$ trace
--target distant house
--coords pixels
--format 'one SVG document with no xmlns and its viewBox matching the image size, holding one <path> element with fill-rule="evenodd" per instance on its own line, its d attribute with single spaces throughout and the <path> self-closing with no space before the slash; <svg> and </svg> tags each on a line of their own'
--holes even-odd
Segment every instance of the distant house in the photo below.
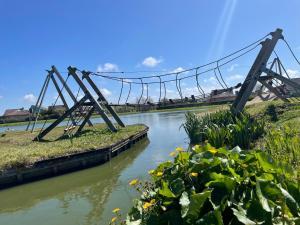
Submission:
<svg viewBox="0 0 300 225">
<path fill-rule="evenodd" d="M 53 114 L 60 115 L 64 114 L 67 110 L 67 108 L 63 105 L 56 105 L 52 106 L 49 106 L 48 109 L 48 113 Z"/>
<path fill-rule="evenodd" d="M 208 97 L 207 96 L 206 102 L 213 103 L 230 102 L 234 101 L 236 97 L 236 96 L 232 91 L 228 91 L 222 92 L 218 90 L 214 90 L 210 93 L 212 94 Z"/>
<path fill-rule="evenodd" d="M 48 107 L 48 111 L 62 113 L 66 111 L 67 110 L 65 106 L 63 105 L 56 105 L 54 106 L 50 106 Z"/>
<path fill-rule="evenodd" d="M 27 121 L 29 119 L 30 115 L 30 114 L 29 110 L 24 110 L 24 108 L 19 108 L 21 109 L 8 109 L 6 110 L 1 118 L 2 121 L 0 122 L 7 123 L 12 122 L 16 122 Z"/>
<path fill-rule="evenodd" d="M 29 107 L 29 112 L 33 114 L 37 113 L 39 111 L 41 113 L 47 111 L 47 108 L 43 107 L 40 107 L 40 109 L 36 106 L 35 105 L 31 105 L 30 109 Z"/>
</svg>

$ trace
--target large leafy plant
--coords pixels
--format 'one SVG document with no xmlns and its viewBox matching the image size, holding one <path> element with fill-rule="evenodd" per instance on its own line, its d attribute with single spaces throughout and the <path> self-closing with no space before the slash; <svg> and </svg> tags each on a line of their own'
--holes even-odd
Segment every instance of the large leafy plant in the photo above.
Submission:
<svg viewBox="0 0 300 225">
<path fill-rule="evenodd" d="M 223 110 L 217 112 L 205 115 L 201 117 L 197 117 L 196 114 L 189 112 L 186 115 L 186 121 L 183 126 L 192 144 L 198 143 L 202 142 L 206 140 L 214 146 L 218 148 L 225 146 L 232 148 L 235 146 L 239 146 L 245 149 L 249 149 L 252 142 L 262 136 L 264 133 L 265 124 L 263 120 L 256 120 L 247 113 L 243 113 L 235 115 L 229 110 Z"/>
<path fill-rule="evenodd" d="M 141 193 L 141 198 L 134 201 L 134 206 L 128 216 L 126 224 L 133 225 L 143 224 L 148 225 L 153 224 L 157 225 L 178 224 L 213 224 L 217 225 L 228 224 L 262 224 L 266 225 L 277 224 L 300 224 L 299 204 L 300 200 L 300 184 L 293 180 L 293 170 L 286 165 L 275 162 L 269 155 L 261 151 L 241 151 L 238 147 L 230 151 L 223 148 L 217 149 L 207 144 L 203 146 L 196 146 L 190 151 L 184 151 L 177 149 L 175 158 L 173 162 L 169 161 L 161 164 L 150 173 L 154 182 L 145 184 L 136 180 L 132 183 Z"/>
</svg>

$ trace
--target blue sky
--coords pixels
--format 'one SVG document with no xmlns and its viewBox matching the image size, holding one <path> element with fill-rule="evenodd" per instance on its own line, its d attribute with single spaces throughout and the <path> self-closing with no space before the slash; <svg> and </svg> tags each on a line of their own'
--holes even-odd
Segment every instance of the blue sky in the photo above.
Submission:
<svg viewBox="0 0 300 225">
<path fill-rule="evenodd" d="M 89 0 L 85 1 L 73 0 L 53 0 L 49 1 L 29 0 L 25 1 L 7 0 L 0 0 L 0 106 L 0 115 L 7 108 L 27 107 L 34 103 L 46 75 L 45 70 L 54 65 L 63 73 L 69 65 L 91 71 L 102 70 L 136 71 L 142 70 L 169 71 L 184 69 L 200 65 L 226 54 L 256 40 L 279 27 L 283 29 L 285 37 L 290 43 L 298 56 L 300 56 L 300 25 L 299 0 L 201 0 L 154 0 L 150 1 L 140 0 Z M 223 69 L 225 80 L 232 85 L 242 80 L 255 56 L 255 53 Z M 116 101 L 121 83 L 106 81 L 98 78 L 94 80 L 107 95 L 110 101 Z M 280 42 L 279 47 L 280 54 L 288 69 L 296 76 L 300 70 Z M 206 90 L 217 87 L 217 82 L 209 75 L 201 77 L 201 83 Z M 184 83 L 183 88 L 186 95 L 194 91 L 195 83 L 192 79 Z M 55 99 L 55 90 L 51 86 L 45 100 L 45 105 L 50 105 Z M 157 87 L 150 87 L 151 95 L 158 97 Z M 167 88 L 170 95 L 176 95 L 174 85 Z M 139 95 L 139 87 L 135 87 L 132 99 Z M 125 74 L 125 76 L 138 76 L 138 74 Z M 72 89 L 76 87 L 71 83 Z"/>
</svg>

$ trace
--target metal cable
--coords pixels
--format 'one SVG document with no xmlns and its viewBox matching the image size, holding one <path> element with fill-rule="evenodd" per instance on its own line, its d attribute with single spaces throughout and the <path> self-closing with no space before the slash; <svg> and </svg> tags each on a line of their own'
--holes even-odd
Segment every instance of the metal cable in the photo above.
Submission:
<svg viewBox="0 0 300 225">
<path fill-rule="evenodd" d="M 199 76 L 198 71 L 199 68 L 196 69 L 196 74 L 195 74 L 197 86 L 199 93 L 204 95 L 205 98 L 204 90 L 203 92 L 203 90 L 199 83 L 198 74 Z"/>
<path fill-rule="evenodd" d="M 143 96 L 144 89 L 144 85 L 143 80 L 144 79 L 140 78 L 142 89 L 141 95 L 138 101 L 138 105 L 140 105 L 140 102 Z"/>
<path fill-rule="evenodd" d="M 259 45 L 261 44 L 259 43 L 271 34 L 269 33 L 256 41 L 246 46 L 223 57 L 205 64 L 192 68 L 187 69 L 179 72 L 181 73 L 183 73 L 191 71 L 197 69 L 195 68 L 200 68 L 208 66 L 214 64 L 237 54 L 238 53 L 243 51 L 249 48 L 254 45 L 256 45 L 255 48 Z M 131 77 L 126 79 L 137 79 L 144 78 L 142 79 L 153 78 L 159 76 L 163 77 L 165 76 L 174 75 L 178 73 L 178 72 L 170 72 L 165 74 L 146 76 L 138 77 Z M 123 78 L 125 77 L 120 77 L 112 76 L 100 75 L 104 73 L 102 72 L 96 72 L 92 74 L 97 74 L 100 76 L 108 78 L 116 78 L 118 79 Z M 124 74 L 126 72 L 104 72 L 107 73 L 120 73 Z M 134 71 L 130 71 L 126 73 L 135 73 Z M 247 52 L 246 50 L 245 54 L 249 52 L 249 49 Z M 237 58 L 235 56 L 235 58 L 233 60 Z M 243 54 L 240 55 L 243 55 L 244 53 Z M 231 59 L 230 61 L 232 61 Z"/>
<path fill-rule="evenodd" d="M 130 96 L 131 90 L 131 83 L 129 83 L 129 86 L 130 84 L 128 93 L 125 103 L 126 105 Z"/>
<path fill-rule="evenodd" d="M 296 56 L 288 42 L 284 39 L 282 39 L 287 46 L 292 55 L 298 64 L 300 65 L 300 61 L 299 60 Z"/>
<path fill-rule="evenodd" d="M 221 86 L 224 90 L 225 88 L 221 82 L 220 81 L 217 75 L 215 70 L 217 69 L 215 67 L 214 72 L 215 78 L 216 78 L 218 82 Z"/>
<path fill-rule="evenodd" d="M 219 67 L 219 60 L 217 63 L 217 68 L 219 75 L 220 76 L 222 81 L 224 84 L 226 88 L 227 90 L 228 88 L 228 87 L 226 83 L 223 78 L 222 74 Z"/>
<path fill-rule="evenodd" d="M 121 79 L 122 84 L 119 97 L 118 100 L 118 105 L 119 105 L 122 94 L 123 88 L 124 82 L 123 84 L 123 79 Z"/>
<path fill-rule="evenodd" d="M 176 80 L 175 78 L 176 83 L 176 87 L 178 92 L 181 99 L 182 101 L 182 96 L 180 88 L 178 85 L 178 77 L 179 73 L 176 74 Z"/>
<path fill-rule="evenodd" d="M 161 77 L 159 76 L 158 75 L 160 87 L 159 100 L 158 102 L 162 101 L 161 100 L 161 86 L 162 82 L 161 81 Z"/>
</svg>

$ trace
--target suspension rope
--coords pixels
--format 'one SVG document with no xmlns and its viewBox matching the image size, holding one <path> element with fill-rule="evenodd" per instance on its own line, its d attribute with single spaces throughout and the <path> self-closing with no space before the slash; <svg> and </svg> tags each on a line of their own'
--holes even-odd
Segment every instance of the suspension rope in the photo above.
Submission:
<svg viewBox="0 0 300 225">
<path fill-rule="evenodd" d="M 158 102 L 162 101 L 161 100 L 161 87 L 162 83 L 161 78 L 160 76 L 156 76 L 159 78 L 160 90 L 159 94 L 159 98 Z"/>
<path fill-rule="evenodd" d="M 212 61 L 206 64 L 192 68 L 187 69 L 182 71 L 180 71 L 180 73 L 190 72 L 190 71 L 194 70 L 199 67 L 200 68 L 215 64 L 218 62 L 231 57 L 255 45 L 254 48 L 261 44 L 259 43 L 271 34 L 269 33 L 256 41 L 250 44 L 231 53 L 217 60 Z M 163 77 L 166 76 L 172 75 L 176 75 L 178 72 L 171 72 L 163 74 L 147 76 L 137 77 L 131 77 L 126 79 L 138 79 L 142 78 L 144 79 L 149 78 L 153 78 L 159 76 Z M 101 75 L 105 73 L 101 72 L 96 72 L 92 75 L 98 74 L 97 75 L 108 78 L 113 78 L 120 79 L 121 77 L 103 75 Z M 249 51 L 253 50 L 252 47 L 251 49 L 241 54 L 241 56 L 248 53 Z M 105 72 L 108 73 L 120 73 L 124 74 L 126 72 Z M 236 59 L 238 57 L 236 57 L 231 60 L 229 60 L 229 62 Z M 131 73 L 137 73 L 134 71 L 128 71 Z"/>
<path fill-rule="evenodd" d="M 220 76 L 222 81 L 224 84 L 226 88 L 227 90 L 228 88 L 228 87 L 226 83 L 223 78 L 222 74 L 219 67 L 219 61 L 217 61 L 217 68 L 219 75 Z"/>
<path fill-rule="evenodd" d="M 164 88 L 164 102 L 167 98 L 166 97 L 166 86 L 165 82 L 163 82 Z"/>
<path fill-rule="evenodd" d="M 128 93 L 125 103 L 126 105 L 130 96 L 131 90 L 131 83 L 129 83 L 129 89 Z"/>
<path fill-rule="evenodd" d="M 148 93 L 148 84 L 146 84 L 147 91 L 146 94 L 146 98 L 145 103 L 149 102 L 148 101 L 149 96 Z"/>
<path fill-rule="evenodd" d="M 214 70 L 215 79 L 216 78 L 218 82 L 221 86 L 224 90 L 225 88 L 221 82 L 220 81 L 218 77 L 216 71 L 216 67 Z"/>
<path fill-rule="evenodd" d="M 221 64 L 219 64 L 219 67 L 222 67 L 235 60 L 239 58 L 256 49 L 260 44 L 257 44 L 257 45 L 233 58 L 226 61 Z M 201 66 L 186 70 L 185 70 L 178 72 L 159 75 L 153 77 L 171 75 L 175 75 L 188 72 L 189 71 L 196 70 L 197 68 L 201 68 L 204 66 Z M 103 75 L 95 73 L 91 73 L 91 75 L 103 77 L 107 79 L 116 80 L 114 81 L 119 81 L 122 79 L 119 77 L 115 77 Z M 206 70 L 200 73 L 198 73 L 198 75 L 207 73 L 216 69 L 215 67 Z M 124 83 L 140 84 L 140 82 L 130 81 L 127 80 L 126 82 L 124 79 Z M 187 79 L 191 77 L 195 77 L 195 74 L 193 74 L 181 78 L 181 80 Z M 138 79 L 151 78 L 154 76 L 150 76 L 149 77 L 129 78 L 126 79 Z M 145 82 L 143 83 L 153 84 L 157 84 L 160 82 L 158 81 L 153 81 L 151 82 Z M 165 80 L 164 82 L 169 82 L 176 81 L 176 78 L 174 79 Z"/>
<path fill-rule="evenodd" d="M 140 97 L 138 101 L 138 105 L 139 105 L 141 100 L 143 96 L 144 90 L 144 85 L 143 80 L 144 79 L 140 78 L 142 89 L 142 91 Z"/>
<path fill-rule="evenodd" d="M 199 76 L 198 72 L 199 68 L 196 69 L 196 74 L 195 74 L 197 86 L 198 90 L 200 94 L 201 95 L 202 94 L 205 98 L 205 94 L 202 88 L 199 83 L 198 74 Z"/>
<path fill-rule="evenodd" d="M 123 78 L 121 79 L 122 85 L 120 91 L 120 92 L 118 100 L 118 106 L 120 103 L 120 101 L 122 94 L 124 82 L 123 83 Z"/>
<path fill-rule="evenodd" d="M 178 92 L 181 99 L 182 100 L 183 99 L 182 96 L 180 88 L 180 86 L 178 86 L 178 79 L 179 71 L 176 75 L 176 87 Z"/>
<path fill-rule="evenodd" d="M 284 39 L 282 39 L 288 48 L 296 62 L 300 65 L 300 61 L 299 60 L 296 56 L 294 52 L 288 42 Z"/>
</svg>

